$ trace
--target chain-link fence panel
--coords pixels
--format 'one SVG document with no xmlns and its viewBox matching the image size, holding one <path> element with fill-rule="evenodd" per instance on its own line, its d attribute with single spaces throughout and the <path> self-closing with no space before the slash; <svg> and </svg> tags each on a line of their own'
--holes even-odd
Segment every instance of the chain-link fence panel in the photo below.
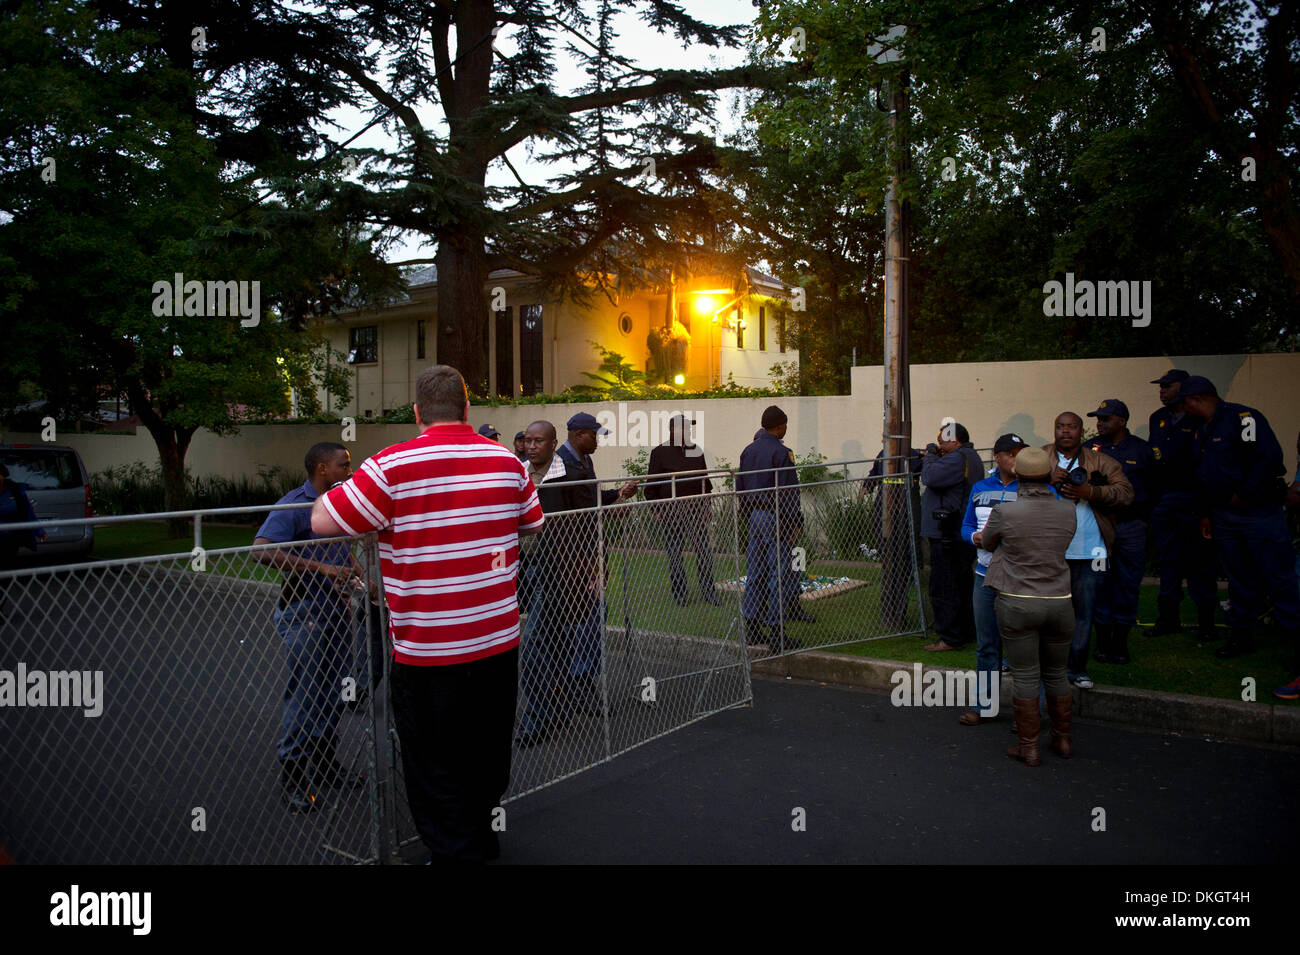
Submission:
<svg viewBox="0 0 1300 955">
<path fill-rule="evenodd" d="M 0 755 L 0 848 L 19 862 L 337 863 L 394 860 L 399 845 L 415 841 L 384 679 L 390 656 L 375 538 L 249 547 L 1 574 L 0 715 L 9 742 Z M 726 708 L 750 702 L 749 660 L 924 630 L 924 607 L 919 601 L 916 476 L 826 480 L 777 491 L 727 490 L 548 513 L 544 533 L 521 541 L 518 593 L 521 616 L 519 695 L 508 802 Z M 328 569 L 305 574 L 277 554 L 312 559 Z"/>
<path fill-rule="evenodd" d="M 631 502 L 592 510 L 548 513 L 545 531 L 525 547 L 519 592 L 523 617 L 520 664 L 520 698 L 510 799 L 549 784 L 710 714 L 749 700 L 748 672 L 741 648 L 734 638 L 735 601 L 726 601 L 714 585 L 715 573 L 734 574 L 734 560 L 716 552 L 708 534 L 716 501 L 702 498 L 663 502 Z"/>
<path fill-rule="evenodd" d="M 883 476 L 860 479 L 843 478 L 779 489 L 747 490 L 735 493 L 743 573 L 720 586 L 741 592 L 742 629 L 758 660 L 804 649 L 824 648 L 904 634 L 925 632 L 925 608 L 920 598 L 918 554 L 919 518 L 914 476 Z"/>
<path fill-rule="evenodd" d="M 317 558 L 341 563 L 337 580 L 319 576 L 319 585 L 281 574 L 267 562 L 302 545 L 201 551 L 190 555 L 10 572 L 0 575 L 4 617 L 0 656 L 0 715 L 6 742 L 0 753 L 0 843 L 19 863 L 350 863 L 378 858 L 380 780 L 374 734 L 382 694 L 373 692 L 383 660 L 375 650 L 377 608 L 358 581 L 373 573 L 374 539 L 313 542 Z"/>
</svg>

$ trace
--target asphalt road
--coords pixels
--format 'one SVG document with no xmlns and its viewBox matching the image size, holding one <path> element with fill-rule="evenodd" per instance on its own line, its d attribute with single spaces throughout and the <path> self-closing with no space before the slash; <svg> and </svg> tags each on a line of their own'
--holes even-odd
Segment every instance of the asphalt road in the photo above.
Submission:
<svg viewBox="0 0 1300 955">
<path fill-rule="evenodd" d="M 503 863 L 549 862 L 1250 863 L 1291 861 L 1298 843 L 1292 796 L 1300 783 L 1300 750 L 1170 736 L 1083 722 L 1076 728 L 1076 759 L 1066 762 L 1045 751 L 1043 766 L 1032 770 L 1005 757 L 1006 724 L 962 728 L 951 710 L 894 708 L 884 693 L 755 679 L 753 707 L 729 709 L 644 744 L 602 765 L 508 803 Z M 291 817 L 280 802 L 274 748 L 284 676 L 279 642 L 270 624 L 272 597 L 154 571 L 107 569 L 7 588 L 9 618 L 0 628 L 0 668 L 104 670 L 105 710 L 95 719 L 70 709 L 7 708 L 0 712 L 0 848 L 20 863 L 198 863 L 344 862 L 369 853 L 374 842 L 368 791 L 339 799 L 331 812 Z M 599 721 L 577 721 L 564 741 L 517 754 L 514 790 L 520 791 L 658 733 L 745 695 L 736 668 L 701 676 L 699 667 L 719 666 L 718 650 L 646 636 L 635 647 L 614 634 L 609 654 L 615 712 L 607 745 Z M 365 714 L 344 716 L 342 755 L 360 765 L 369 762 Z M 681 674 L 659 682 L 658 702 L 649 708 L 636 701 L 643 672 Z M 1093 829 L 1099 808 L 1105 811 L 1105 831 Z M 206 828 L 196 828 L 194 809 L 203 809 Z"/>
<path fill-rule="evenodd" d="M 1182 737 L 1087 723 L 1075 725 L 1076 756 L 1067 762 L 1046 751 L 1042 766 L 1033 769 L 1002 755 L 1012 739 L 1005 722 L 972 728 L 960 726 L 952 709 L 899 709 L 881 692 L 755 678 L 753 708 L 731 709 L 510 805 L 502 863 L 943 863 L 1193 864 L 1290 862 L 1300 844 L 1300 817 L 1293 806 L 1300 781 L 1300 752 L 1289 748 Z M 1105 831 L 1093 831 L 1097 808 L 1104 810 Z M 795 831 L 796 809 L 804 810 L 805 831 Z"/>
</svg>

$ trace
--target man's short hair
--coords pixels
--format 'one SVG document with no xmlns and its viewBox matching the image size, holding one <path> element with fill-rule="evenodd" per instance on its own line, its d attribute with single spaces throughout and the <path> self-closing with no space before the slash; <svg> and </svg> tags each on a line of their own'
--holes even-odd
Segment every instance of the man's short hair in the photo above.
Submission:
<svg viewBox="0 0 1300 955">
<path fill-rule="evenodd" d="M 433 365 L 422 372 L 416 383 L 416 401 L 421 422 L 425 425 L 444 422 L 463 421 L 464 409 L 469 396 L 463 377 L 454 367 L 443 365 Z"/>
<path fill-rule="evenodd" d="M 1082 430 L 1084 424 L 1084 421 L 1082 417 L 1076 413 L 1071 411 L 1063 411 L 1057 415 L 1055 420 L 1067 416 L 1074 418 Z"/>
<path fill-rule="evenodd" d="M 969 431 L 960 423 L 954 423 L 954 433 L 957 440 L 961 443 L 966 443 L 970 441 Z"/>
<path fill-rule="evenodd" d="M 554 424 L 548 420 L 542 419 L 531 422 L 524 431 L 530 430 L 535 426 L 540 425 L 544 427 L 548 435 L 550 440 L 558 440 L 558 435 Z"/>
<path fill-rule="evenodd" d="M 338 452 L 347 450 L 345 446 L 336 442 L 319 442 L 310 447 L 304 458 L 304 464 L 309 480 L 314 478 L 317 467 L 323 463 L 328 463 L 336 456 Z"/>
</svg>

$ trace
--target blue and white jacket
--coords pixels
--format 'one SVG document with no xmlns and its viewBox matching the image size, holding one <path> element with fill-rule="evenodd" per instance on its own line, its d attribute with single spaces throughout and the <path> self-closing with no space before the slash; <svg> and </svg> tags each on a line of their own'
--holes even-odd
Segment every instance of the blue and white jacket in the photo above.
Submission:
<svg viewBox="0 0 1300 955">
<path fill-rule="evenodd" d="M 983 529 L 995 506 L 1004 502 L 1014 502 L 1017 498 L 1018 478 L 1004 485 L 995 466 L 992 475 L 975 483 L 972 487 L 961 529 L 961 538 L 974 546 L 973 535 Z M 977 563 L 976 572 L 979 577 L 985 576 L 993 552 L 977 547 Z M 1054 495 L 1058 496 L 1055 488 L 1050 486 Z"/>
</svg>

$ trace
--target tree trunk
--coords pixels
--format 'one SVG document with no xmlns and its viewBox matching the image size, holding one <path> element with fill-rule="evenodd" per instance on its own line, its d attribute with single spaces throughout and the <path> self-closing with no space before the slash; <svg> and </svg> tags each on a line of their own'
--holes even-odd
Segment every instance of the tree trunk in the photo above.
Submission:
<svg viewBox="0 0 1300 955">
<path fill-rule="evenodd" d="M 483 347 L 483 337 L 487 321 L 488 302 L 484 299 L 484 285 L 487 275 L 484 241 L 482 235 L 468 235 L 461 231 L 457 233 L 439 235 L 436 255 L 437 273 L 438 363 L 454 366 L 462 374 L 470 391 L 486 393 L 487 371 L 487 357 Z"/>
</svg>

